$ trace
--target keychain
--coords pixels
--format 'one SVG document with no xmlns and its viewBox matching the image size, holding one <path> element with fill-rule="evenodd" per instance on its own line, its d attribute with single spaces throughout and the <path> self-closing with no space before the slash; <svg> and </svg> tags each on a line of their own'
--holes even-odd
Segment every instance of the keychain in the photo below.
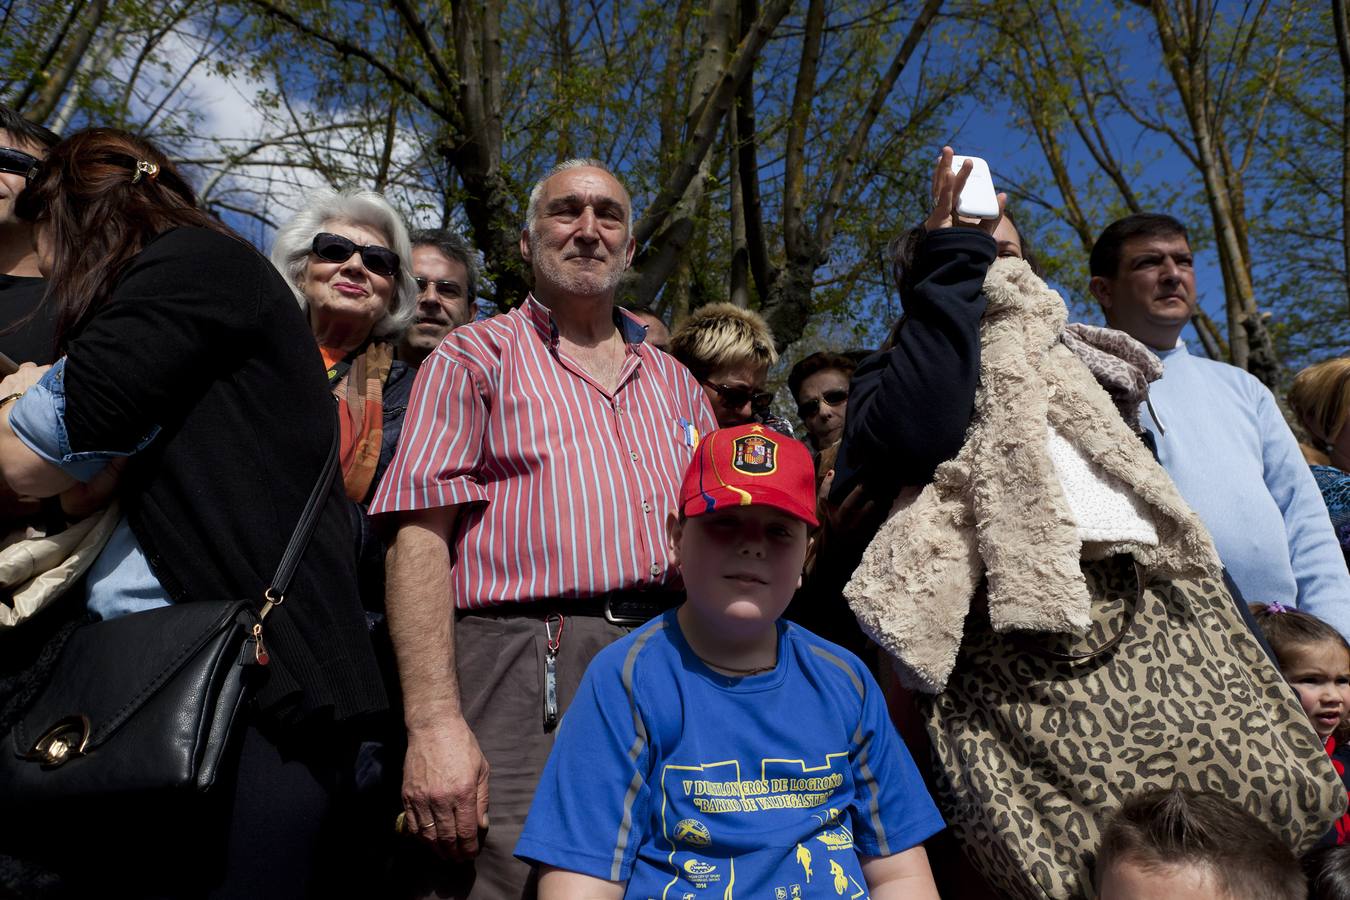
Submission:
<svg viewBox="0 0 1350 900">
<path fill-rule="evenodd" d="M 564 628 L 564 620 L 561 615 L 554 613 L 545 618 L 547 645 L 545 656 L 544 713 L 544 728 L 550 730 L 555 727 L 559 719 L 556 672 L 556 660 Z"/>
</svg>

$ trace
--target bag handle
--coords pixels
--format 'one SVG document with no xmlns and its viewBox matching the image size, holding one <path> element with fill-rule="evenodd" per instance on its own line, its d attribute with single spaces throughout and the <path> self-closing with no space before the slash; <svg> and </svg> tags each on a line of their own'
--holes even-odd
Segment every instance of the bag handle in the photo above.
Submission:
<svg viewBox="0 0 1350 900">
<path fill-rule="evenodd" d="M 259 624 L 255 625 L 253 632 L 261 647 L 261 622 L 273 608 L 282 604 L 298 564 L 306 549 L 318 520 L 338 466 L 338 434 L 335 430 L 334 438 L 322 471 L 311 492 L 300 518 L 281 559 L 271 585 L 264 592 L 265 602 L 259 614 Z"/>
<path fill-rule="evenodd" d="M 338 437 L 336 433 L 323 469 L 313 488 L 294 532 L 283 555 L 271 585 L 265 594 L 276 598 L 274 602 L 279 604 L 284 597 L 299 562 L 312 536 L 337 469 L 339 455 L 338 448 Z"/>
<path fill-rule="evenodd" d="M 1040 654 L 1050 659 L 1071 664 L 1078 664 L 1090 661 L 1115 649 L 1133 626 L 1138 609 L 1144 602 L 1145 581 L 1143 569 L 1136 560 L 1134 565 L 1137 587 L 1135 595 L 1126 610 L 1124 618 L 1116 634 L 1102 645 L 1091 649 L 1083 653 L 1064 653 L 1041 647 L 1035 648 Z"/>
</svg>

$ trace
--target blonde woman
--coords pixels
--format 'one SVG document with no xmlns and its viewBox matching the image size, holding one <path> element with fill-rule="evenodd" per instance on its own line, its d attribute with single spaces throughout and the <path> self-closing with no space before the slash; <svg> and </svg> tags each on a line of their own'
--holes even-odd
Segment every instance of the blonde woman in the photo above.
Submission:
<svg viewBox="0 0 1350 900">
<path fill-rule="evenodd" d="M 720 428 L 757 422 L 789 435 L 793 432 L 790 424 L 770 411 L 774 394 L 766 389 L 769 368 L 778 358 L 771 329 L 759 313 L 723 302 L 702 306 L 676 331 L 671 340 L 671 354 L 689 369 L 706 393 Z"/>
<path fill-rule="evenodd" d="M 1342 550 L 1350 561 L 1350 429 L 1350 357 L 1337 357 L 1307 367 L 1296 376 L 1287 399 L 1309 440 L 1301 443 L 1300 448 L 1310 465 L 1325 501 Z"/>
</svg>

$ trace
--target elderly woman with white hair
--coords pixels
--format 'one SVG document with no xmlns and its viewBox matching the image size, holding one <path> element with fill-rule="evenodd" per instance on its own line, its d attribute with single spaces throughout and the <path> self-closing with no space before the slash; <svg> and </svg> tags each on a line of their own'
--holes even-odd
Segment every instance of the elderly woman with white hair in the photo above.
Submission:
<svg viewBox="0 0 1350 900">
<path fill-rule="evenodd" d="M 412 274 L 410 237 L 401 215 L 377 192 L 322 189 L 310 193 L 300 211 L 277 231 L 270 259 L 293 290 L 318 345 L 336 403 L 340 430 L 340 461 L 345 490 L 351 504 L 359 592 L 387 690 L 394 696 L 398 686 L 384 622 L 384 545 L 366 514 L 367 505 L 396 449 L 416 370 L 394 358 L 397 344 L 415 315 L 417 290 Z M 380 807 L 390 783 L 382 774 L 386 767 L 382 745 L 367 743 L 362 749 L 356 774 L 367 803 Z M 396 732 L 387 721 L 364 736 L 396 743 Z M 360 839 L 378 842 L 379 834 Z"/>
<path fill-rule="evenodd" d="M 399 213 L 378 193 L 367 191 L 336 192 L 328 189 L 311 192 L 304 207 L 277 232 L 270 259 L 292 287 L 319 346 L 338 407 L 341 431 L 341 468 L 348 498 L 365 506 L 396 447 L 414 371 L 393 358 L 396 342 L 414 314 L 416 290 L 409 263 L 411 251 L 407 229 Z"/>
</svg>

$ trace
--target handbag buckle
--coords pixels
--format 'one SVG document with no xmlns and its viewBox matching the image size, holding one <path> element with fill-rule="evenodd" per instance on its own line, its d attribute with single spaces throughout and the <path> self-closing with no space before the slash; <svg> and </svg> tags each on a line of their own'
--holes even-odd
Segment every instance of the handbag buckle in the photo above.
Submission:
<svg viewBox="0 0 1350 900">
<path fill-rule="evenodd" d="M 89 741 L 92 724 L 86 715 L 81 714 L 66 717 L 58 721 L 47 730 L 24 755 L 25 760 L 40 762 L 44 768 L 55 768 L 74 758 L 85 755 Z"/>
</svg>

